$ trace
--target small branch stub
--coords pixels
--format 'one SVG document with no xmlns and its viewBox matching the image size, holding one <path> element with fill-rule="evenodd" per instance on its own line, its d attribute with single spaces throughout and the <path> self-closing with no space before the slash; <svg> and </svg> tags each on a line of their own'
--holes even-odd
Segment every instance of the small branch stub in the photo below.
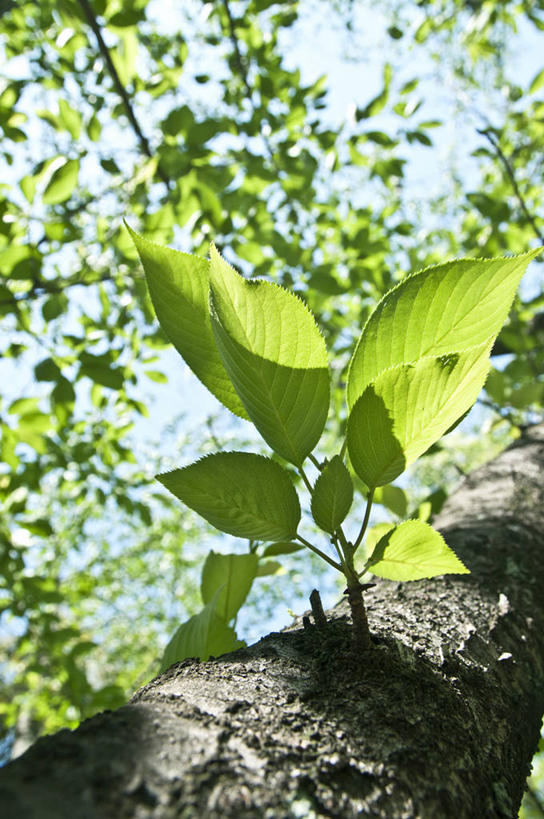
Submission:
<svg viewBox="0 0 544 819">
<path fill-rule="evenodd" d="M 310 602 L 315 624 L 320 629 L 324 629 L 327 625 L 327 621 L 318 589 L 314 589 L 310 595 Z"/>
</svg>

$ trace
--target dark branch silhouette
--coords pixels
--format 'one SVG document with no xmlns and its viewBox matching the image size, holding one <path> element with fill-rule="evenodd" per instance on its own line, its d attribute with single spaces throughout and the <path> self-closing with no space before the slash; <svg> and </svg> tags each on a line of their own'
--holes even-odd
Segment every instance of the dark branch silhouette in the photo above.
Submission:
<svg viewBox="0 0 544 819">
<path fill-rule="evenodd" d="M 121 80 L 113 62 L 111 55 L 102 35 L 101 29 L 97 21 L 91 6 L 89 0 L 79 0 L 79 3 L 92 30 L 96 38 L 100 52 L 104 60 L 116 90 L 118 94 L 121 98 L 125 107 L 128 118 L 133 130 L 137 137 L 142 150 L 149 158 L 153 159 L 154 155 L 148 140 L 144 134 L 136 116 L 134 110 L 131 100 Z M 157 168 L 157 174 L 169 189 L 170 187 L 170 180 L 158 163 Z"/>
<path fill-rule="evenodd" d="M 518 202 L 527 220 L 541 244 L 544 244 L 544 235 L 539 229 L 534 216 L 530 212 L 518 185 L 511 163 L 504 153 L 498 141 L 490 129 L 477 129 L 477 132 L 486 138 L 493 148 L 509 179 Z"/>
</svg>

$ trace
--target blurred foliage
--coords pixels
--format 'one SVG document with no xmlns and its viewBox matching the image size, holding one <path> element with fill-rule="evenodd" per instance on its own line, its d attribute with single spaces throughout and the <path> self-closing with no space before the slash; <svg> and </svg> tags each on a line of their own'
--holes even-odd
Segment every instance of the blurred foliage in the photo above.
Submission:
<svg viewBox="0 0 544 819">
<path fill-rule="evenodd" d="M 176 367 L 154 317 L 123 218 L 152 240 L 204 255 L 211 237 L 245 272 L 270 277 L 295 289 L 318 316 L 338 360 L 330 421 L 331 432 L 344 424 L 342 389 L 352 344 L 374 303 L 404 272 L 457 255 L 483 256 L 522 251 L 543 240 L 544 73 L 520 71 L 520 50 L 544 25 L 544 3 L 527 0 L 390 0 L 378 11 L 364 0 L 223 0 L 177 4 L 163 0 L 23 0 L 0 7 L 0 43 L 4 63 L 0 83 L 0 298 L 2 377 L 0 400 L 0 589 L 3 660 L 0 677 L 2 732 L 22 739 L 75 722 L 99 709 L 119 705 L 152 671 L 176 624 L 199 609 L 198 572 L 205 552 L 201 540 L 222 544 L 152 482 L 154 472 L 204 452 L 187 433 L 187 420 L 158 438 L 154 409 L 158 400 L 176 416 L 200 400 L 192 381 L 175 382 Z M 496 346 L 495 365 L 480 407 L 486 434 L 466 444 L 466 468 L 493 450 L 493 434 L 506 441 L 523 425 L 541 419 L 544 395 L 544 297 L 538 271 L 526 285 Z M 437 463 L 424 478 L 429 492 L 451 486 L 447 448 L 461 446 L 458 436 L 440 443 Z M 380 502 L 394 515 L 424 500 L 426 489 L 418 482 L 411 501 L 409 486 L 384 492 Z M 353 79 L 349 112 L 334 107 L 340 84 L 331 77 L 336 63 Z M 308 591 L 300 553 L 279 558 L 302 595 Z M 331 47 L 322 54 L 331 79 L 309 68 L 312 47 L 322 47 L 325 18 Z M 222 442 L 247 435 L 243 422 L 231 421 L 222 432 Z"/>
</svg>

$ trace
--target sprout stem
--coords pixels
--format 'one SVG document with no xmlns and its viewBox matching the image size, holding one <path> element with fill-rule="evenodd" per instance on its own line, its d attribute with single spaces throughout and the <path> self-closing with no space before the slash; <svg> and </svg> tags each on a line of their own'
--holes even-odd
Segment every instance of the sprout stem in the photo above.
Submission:
<svg viewBox="0 0 544 819">
<path fill-rule="evenodd" d="M 343 572 L 342 566 L 327 555 L 317 547 L 316 547 L 308 541 L 298 534 L 296 534 L 294 538 L 298 540 L 332 566 L 338 571 Z"/>
<path fill-rule="evenodd" d="M 356 551 L 362 540 L 368 525 L 373 499 L 375 489 L 370 489 L 367 499 L 367 504 L 364 517 L 359 534 L 354 544 L 354 552 Z"/>
<path fill-rule="evenodd" d="M 303 469 L 301 465 L 299 468 L 299 473 L 301 476 L 307 488 L 311 495 L 313 493 L 313 489 L 312 486 Z"/>
</svg>

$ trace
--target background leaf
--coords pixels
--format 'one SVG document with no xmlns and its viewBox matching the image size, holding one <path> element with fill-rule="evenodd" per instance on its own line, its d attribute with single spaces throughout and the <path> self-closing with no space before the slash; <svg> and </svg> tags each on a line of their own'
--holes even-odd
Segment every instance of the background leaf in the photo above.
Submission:
<svg viewBox="0 0 544 819">
<path fill-rule="evenodd" d="M 42 199 L 44 204 L 59 204 L 69 199 L 77 184 L 79 171 L 79 160 L 68 160 L 54 171 L 44 191 Z"/>
<path fill-rule="evenodd" d="M 406 491 L 400 487 L 389 484 L 376 488 L 373 499 L 373 503 L 379 503 L 383 505 L 399 517 L 404 517 L 407 513 L 407 505 L 408 503 Z"/>
</svg>

